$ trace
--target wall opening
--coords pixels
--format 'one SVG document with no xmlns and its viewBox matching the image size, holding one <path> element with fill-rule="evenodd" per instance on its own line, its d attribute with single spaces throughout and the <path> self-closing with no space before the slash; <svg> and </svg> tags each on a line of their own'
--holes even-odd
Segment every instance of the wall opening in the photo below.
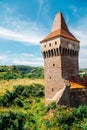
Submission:
<svg viewBox="0 0 87 130">
<path fill-rule="evenodd" d="M 48 78 L 51 79 L 51 76 Z"/>
<path fill-rule="evenodd" d="M 52 92 L 54 92 L 54 88 L 52 88 Z"/>
</svg>

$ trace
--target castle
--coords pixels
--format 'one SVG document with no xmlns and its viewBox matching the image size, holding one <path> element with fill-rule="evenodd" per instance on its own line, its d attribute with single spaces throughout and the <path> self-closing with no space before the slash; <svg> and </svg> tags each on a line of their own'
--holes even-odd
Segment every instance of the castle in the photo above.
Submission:
<svg viewBox="0 0 87 130">
<path fill-rule="evenodd" d="M 44 39 L 40 41 L 41 45 L 41 50 L 43 55 L 44 61 L 44 66 L 45 84 L 45 98 L 46 104 L 48 104 L 53 101 L 56 101 L 57 104 L 64 105 L 73 106 L 77 106 L 81 104 L 87 104 L 87 79 L 81 79 L 79 75 L 79 65 L 78 61 L 80 45 L 80 41 L 71 34 L 67 26 L 63 16 L 61 12 L 60 12 L 58 13 L 57 13 L 54 19 L 54 20 L 51 31 Z"/>
</svg>

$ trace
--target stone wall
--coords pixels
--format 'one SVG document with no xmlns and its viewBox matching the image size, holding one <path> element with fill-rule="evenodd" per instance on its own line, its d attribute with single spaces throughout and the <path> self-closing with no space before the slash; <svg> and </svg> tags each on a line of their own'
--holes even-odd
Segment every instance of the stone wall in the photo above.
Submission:
<svg viewBox="0 0 87 130">
<path fill-rule="evenodd" d="M 68 78 L 68 75 L 78 75 L 79 71 L 78 62 L 78 56 L 70 57 L 66 56 L 68 57 L 64 56 L 66 57 L 62 56 L 61 59 L 62 73 L 62 77 L 64 78 Z"/>
<path fill-rule="evenodd" d="M 87 89 L 71 89 L 70 92 L 70 105 L 73 107 L 77 107 L 82 104 L 82 105 L 87 104 Z"/>
<path fill-rule="evenodd" d="M 64 87 L 63 81 L 61 75 L 61 57 L 59 56 L 60 57 L 49 58 L 45 59 L 44 62 L 44 67 L 45 81 L 45 98 L 46 100 L 50 100 L 54 97 L 52 96 L 55 96 L 58 91 Z"/>
<path fill-rule="evenodd" d="M 77 106 L 82 105 L 87 104 L 87 89 L 71 89 L 68 87 L 66 87 L 65 90 L 62 95 L 58 103 L 60 105 L 70 106 L 73 107 L 79 107 Z"/>
</svg>

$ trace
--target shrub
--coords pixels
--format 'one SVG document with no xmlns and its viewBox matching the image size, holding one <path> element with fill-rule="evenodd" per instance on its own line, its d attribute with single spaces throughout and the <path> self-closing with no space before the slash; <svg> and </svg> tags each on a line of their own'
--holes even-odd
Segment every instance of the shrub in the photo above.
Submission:
<svg viewBox="0 0 87 130">
<path fill-rule="evenodd" d="M 49 104 L 50 109 L 55 109 L 56 107 L 56 102 L 51 102 L 50 106 Z"/>
<path fill-rule="evenodd" d="M 22 101 L 18 98 L 16 98 L 13 102 L 14 105 L 16 106 L 16 105 L 20 107 L 23 107 L 23 105 Z"/>
</svg>

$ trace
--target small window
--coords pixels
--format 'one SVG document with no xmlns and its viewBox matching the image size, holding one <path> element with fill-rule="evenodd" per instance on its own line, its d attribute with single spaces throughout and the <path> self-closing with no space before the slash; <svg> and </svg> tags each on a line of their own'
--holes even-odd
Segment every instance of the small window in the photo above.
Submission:
<svg viewBox="0 0 87 130">
<path fill-rule="evenodd" d="M 49 78 L 51 79 L 51 75 Z"/>
<path fill-rule="evenodd" d="M 51 46 L 51 43 L 49 43 L 49 46 Z"/>
<path fill-rule="evenodd" d="M 43 46 L 46 47 L 46 45 Z"/>
<path fill-rule="evenodd" d="M 54 90 L 54 88 L 52 88 L 52 93 Z"/>
<path fill-rule="evenodd" d="M 55 45 L 57 45 L 57 42 L 55 40 Z"/>
</svg>

